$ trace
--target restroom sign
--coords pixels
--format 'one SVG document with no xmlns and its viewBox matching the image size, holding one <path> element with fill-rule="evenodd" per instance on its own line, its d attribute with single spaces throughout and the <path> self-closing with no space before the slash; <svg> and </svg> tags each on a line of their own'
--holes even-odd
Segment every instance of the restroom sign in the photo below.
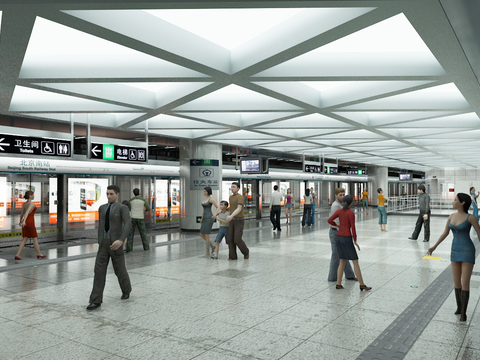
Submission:
<svg viewBox="0 0 480 360">
<path fill-rule="evenodd" d="M 219 190 L 219 186 L 221 179 L 220 175 L 219 160 L 211 159 L 190 159 L 190 190 L 202 190 L 208 186 L 212 188 L 212 190 Z"/>
</svg>

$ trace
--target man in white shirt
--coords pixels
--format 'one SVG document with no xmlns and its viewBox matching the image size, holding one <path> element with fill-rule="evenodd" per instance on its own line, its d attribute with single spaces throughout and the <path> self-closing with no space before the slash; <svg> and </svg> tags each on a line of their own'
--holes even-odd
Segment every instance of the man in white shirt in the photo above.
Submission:
<svg viewBox="0 0 480 360">
<path fill-rule="evenodd" d="M 338 228 L 334 227 L 330 227 L 329 235 L 331 244 L 331 248 L 332 252 L 328 277 L 328 281 L 332 282 L 337 280 L 337 272 L 339 265 L 340 260 L 338 254 L 336 244 L 336 236 Z M 336 211 L 343 208 L 343 201 L 345 194 L 345 189 L 341 188 L 335 188 L 335 200 L 332 204 L 329 216 L 331 217 Z M 348 280 L 358 280 L 355 276 L 354 272 L 350 264 L 350 261 L 346 261 L 346 263 L 344 271 L 345 275 Z M 334 221 L 339 225 L 339 218 Z"/>
<path fill-rule="evenodd" d="M 270 219 L 273 225 L 273 230 L 277 230 L 281 231 L 280 223 L 281 207 L 282 194 L 278 191 L 278 185 L 274 185 L 274 191 L 272 192 L 270 204 Z"/>
</svg>

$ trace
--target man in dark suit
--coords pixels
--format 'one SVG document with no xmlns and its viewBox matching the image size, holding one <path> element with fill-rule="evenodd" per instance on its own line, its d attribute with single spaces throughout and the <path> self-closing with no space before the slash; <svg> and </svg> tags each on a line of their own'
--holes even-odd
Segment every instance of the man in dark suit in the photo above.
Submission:
<svg viewBox="0 0 480 360">
<path fill-rule="evenodd" d="M 109 259 L 112 258 L 113 267 L 122 291 L 121 299 L 124 300 L 128 299 L 131 291 L 131 283 L 126 269 L 123 246 L 127 240 L 131 225 L 130 217 L 128 207 L 117 202 L 120 190 L 117 185 L 109 185 L 107 189 L 108 204 L 105 204 L 99 207 L 98 249 L 94 271 L 94 282 L 89 304 L 86 310 L 93 310 L 100 307 L 103 299 L 103 293 L 105 285 L 106 275 Z"/>
</svg>

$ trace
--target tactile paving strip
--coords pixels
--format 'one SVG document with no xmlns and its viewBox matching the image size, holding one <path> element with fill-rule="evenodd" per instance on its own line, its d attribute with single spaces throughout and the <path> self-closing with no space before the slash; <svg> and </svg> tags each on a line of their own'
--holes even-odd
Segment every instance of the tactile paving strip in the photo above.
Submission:
<svg viewBox="0 0 480 360">
<path fill-rule="evenodd" d="M 357 358 L 357 360 L 399 360 L 403 359 L 440 308 L 453 290 L 453 285 L 451 264 L 387 327 Z M 476 257 L 479 253 L 479 246 L 476 246 Z"/>
</svg>

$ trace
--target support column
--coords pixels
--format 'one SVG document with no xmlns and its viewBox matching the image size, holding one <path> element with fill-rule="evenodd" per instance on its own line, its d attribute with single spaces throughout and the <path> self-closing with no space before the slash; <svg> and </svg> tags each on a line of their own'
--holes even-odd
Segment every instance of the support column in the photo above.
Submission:
<svg viewBox="0 0 480 360">
<path fill-rule="evenodd" d="M 67 176 L 63 174 L 57 175 L 57 227 L 58 231 L 57 236 L 57 240 L 64 240 L 68 225 L 68 211 L 67 206 L 68 200 L 67 202 L 68 197 L 67 190 Z"/>
<path fill-rule="evenodd" d="M 220 173 L 219 190 L 213 190 L 212 196 L 216 201 L 218 205 L 221 200 L 222 186 L 222 178 L 221 174 L 222 168 L 222 145 L 218 144 L 197 142 L 189 140 L 182 140 L 180 143 L 180 228 L 183 230 L 199 230 L 202 225 L 196 222 L 197 217 L 202 215 L 202 207 L 201 203 L 204 199 L 203 188 L 199 190 L 190 190 L 190 182 L 191 178 L 190 167 L 190 159 L 212 159 L 220 161 L 218 170 Z M 214 223 L 213 228 L 218 228 L 218 223 Z M 212 213 L 216 210 L 212 205 Z"/>
<path fill-rule="evenodd" d="M 378 194 L 377 191 L 378 188 L 382 188 L 384 192 L 384 196 L 388 199 L 388 167 L 378 166 L 369 167 L 368 179 L 368 183 L 369 201 L 372 205 L 378 205 L 378 201 L 376 198 Z"/>
</svg>

